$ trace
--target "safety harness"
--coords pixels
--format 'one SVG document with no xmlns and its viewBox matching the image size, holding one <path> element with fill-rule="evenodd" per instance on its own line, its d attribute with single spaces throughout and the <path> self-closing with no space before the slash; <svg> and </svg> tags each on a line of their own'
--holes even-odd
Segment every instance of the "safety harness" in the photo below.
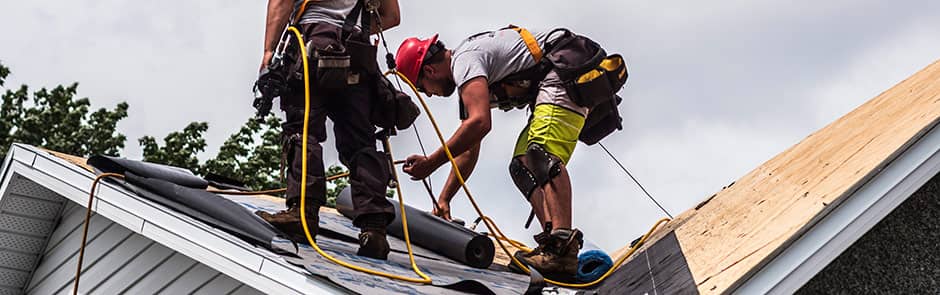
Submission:
<svg viewBox="0 0 940 295">
<path fill-rule="evenodd" d="M 545 36 L 546 40 L 557 33 L 563 34 L 552 40 L 543 42 L 544 48 L 540 46 L 538 40 L 525 28 L 511 25 L 503 29 L 510 29 L 519 33 L 533 58 L 536 65 L 508 76 L 490 85 L 490 91 L 497 98 L 491 105 L 504 111 L 532 106 L 535 100 L 540 82 L 553 70 L 562 81 L 568 95 L 578 106 L 591 108 L 578 139 L 589 145 L 593 145 L 616 130 L 622 129 L 621 118 L 616 106 L 623 100 L 616 94 L 624 85 L 628 77 L 626 66 L 621 54 L 608 55 L 600 45 L 586 37 L 575 34 L 563 27 L 551 31 Z"/>
</svg>

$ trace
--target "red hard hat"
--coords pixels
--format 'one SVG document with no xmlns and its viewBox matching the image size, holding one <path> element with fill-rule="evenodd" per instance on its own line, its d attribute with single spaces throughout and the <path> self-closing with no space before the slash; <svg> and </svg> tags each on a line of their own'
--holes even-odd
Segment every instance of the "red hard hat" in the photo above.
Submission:
<svg viewBox="0 0 940 295">
<path fill-rule="evenodd" d="M 438 34 L 436 34 L 426 40 L 421 40 L 415 37 L 409 38 L 403 41 L 398 50 L 396 56 L 396 66 L 398 71 L 414 83 L 416 83 L 421 67 L 430 46 L 436 42 L 438 38 Z"/>
</svg>

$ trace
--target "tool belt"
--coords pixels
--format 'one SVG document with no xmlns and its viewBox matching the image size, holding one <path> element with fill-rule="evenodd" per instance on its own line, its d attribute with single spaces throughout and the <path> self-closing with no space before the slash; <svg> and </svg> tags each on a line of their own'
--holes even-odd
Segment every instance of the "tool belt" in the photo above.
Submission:
<svg viewBox="0 0 940 295">
<path fill-rule="evenodd" d="M 375 126 L 388 129 L 395 128 L 402 130 L 409 128 L 421 113 L 419 108 L 407 94 L 396 89 L 386 77 L 379 75 L 377 79 L 376 93 L 371 110 L 370 120 Z"/>
<path fill-rule="evenodd" d="M 420 113 L 418 107 L 406 93 L 396 90 L 392 85 L 381 73 L 376 61 L 377 47 L 370 42 L 369 34 L 372 14 L 364 9 L 364 0 L 359 0 L 346 19 L 342 27 L 327 23 L 316 23 L 299 25 L 306 38 L 307 53 L 312 65 L 311 72 L 314 91 L 333 91 L 360 84 L 366 85 L 372 89 L 372 103 L 370 120 L 376 127 L 405 129 L 411 126 Z M 295 65 L 292 69 L 294 73 L 301 73 L 292 77 L 302 78 L 302 70 L 299 58 L 295 58 Z M 358 18 L 360 25 L 358 30 L 355 25 Z M 287 52 L 298 52 L 295 48 Z"/>
<path fill-rule="evenodd" d="M 342 28 L 328 23 L 301 24 L 301 29 L 307 37 L 306 42 L 307 55 L 311 63 L 310 73 L 316 90 L 339 90 L 351 85 L 355 85 L 373 80 L 374 76 L 380 75 L 378 66 L 375 60 L 378 47 L 369 44 L 367 33 L 360 32 L 344 33 Z M 302 70 L 299 59 L 295 59 L 294 71 L 298 73 Z"/>
<path fill-rule="evenodd" d="M 615 94 L 614 98 L 604 103 L 599 104 L 592 108 L 585 120 L 585 122 L 579 135 L 579 141 L 588 145 L 592 145 L 597 143 L 604 138 L 617 130 L 622 130 L 622 118 L 619 113 L 618 106 L 623 99 Z"/>
<path fill-rule="evenodd" d="M 369 35 L 371 31 L 372 13 L 365 9 L 365 0 L 359 0 L 346 17 L 342 26 L 325 23 L 301 24 L 301 29 L 307 37 L 306 53 L 313 62 L 313 67 L 312 71 L 315 84 L 319 89 L 336 90 L 371 80 L 380 73 L 376 62 L 377 46 L 372 45 L 369 41 Z M 304 1 L 298 10 L 294 21 L 298 20 L 306 7 L 308 1 Z M 355 28 L 358 20 L 359 28 Z"/>
<path fill-rule="evenodd" d="M 606 51 L 597 43 L 587 37 L 575 34 L 564 28 L 556 29 L 547 34 L 547 38 L 559 32 L 563 34 L 540 48 L 533 35 L 523 28 L 510 25 L 506 28 L 518 31 L 536 62 L 535 66 L 509 76 L 491 85 L 490 90 L 497 98 L 494 106 L 506 111 L 527 106 L 535 101 L 539 84 L 549 72 L 554 70 L 562 81 L 568 95 L 575 104 L 590 109 L 578 140 L 592 146 L 614 131 L 622 129 L 621 119 L 617 107 L 622 100 L 616 93 L 623 87 L 628 77 L 625 62 L 620 54 L 607 55 Z"/>
</svg>

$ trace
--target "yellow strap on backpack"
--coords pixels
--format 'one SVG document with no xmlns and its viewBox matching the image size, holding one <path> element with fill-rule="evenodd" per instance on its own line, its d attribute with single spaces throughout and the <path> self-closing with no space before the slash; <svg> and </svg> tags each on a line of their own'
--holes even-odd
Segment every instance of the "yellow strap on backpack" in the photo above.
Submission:
<svg viewBox="0 0 940 295">
<path fill-rule="evenodd" d="M 509 27 L 520 34 L 522 38 L 536 62 L 540 61 L 543 55 L 542 51 L 537 42 L 535 38 L 529 31 L 524 28 L 513 26 Z"/>
</svg>

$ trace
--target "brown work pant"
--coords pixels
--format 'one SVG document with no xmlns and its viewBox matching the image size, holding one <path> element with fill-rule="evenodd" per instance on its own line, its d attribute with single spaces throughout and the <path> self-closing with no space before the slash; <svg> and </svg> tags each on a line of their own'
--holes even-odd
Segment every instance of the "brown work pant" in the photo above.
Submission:
<svg viewBox="0 0 940 295">
<path fill-rule="evenodd" d="M 353 204 L 359 218 L 353 222 L 355 226 L 361 227 L 363 217 L 372 214 L 384 215 L 384 221 L 391 222 L 394 218 L 394 208 L 386 198 L 386 189 L 390 176 L 390 164 L 385 154 L 376 150 L 376 129 L 370 121 L 370 112 L 375 91 L 368 80 L 364 79 L 360 83 L 334 90 L 319 90 L 311 87 L 311 105 L 308 124 L 306 199 L 308 208 L 317 208 L 326 202 L 326 185 L 321 142 L 327 138 L 325 123 L 327 116 L 332 120 L 336 147 L 341 163 L 350 169 L 350 182 Z M 286 112 L 286 120 L 282 127 L 285 141 L 284 150 L 288 164 L 286 202 L 288 207 L 299 206 L 302 169 L 302 133 L 304 114 L 304 95 L 302 81 L 291 86 L 291 92 L 282 98 L 281 106 Z"/>
</svg>

